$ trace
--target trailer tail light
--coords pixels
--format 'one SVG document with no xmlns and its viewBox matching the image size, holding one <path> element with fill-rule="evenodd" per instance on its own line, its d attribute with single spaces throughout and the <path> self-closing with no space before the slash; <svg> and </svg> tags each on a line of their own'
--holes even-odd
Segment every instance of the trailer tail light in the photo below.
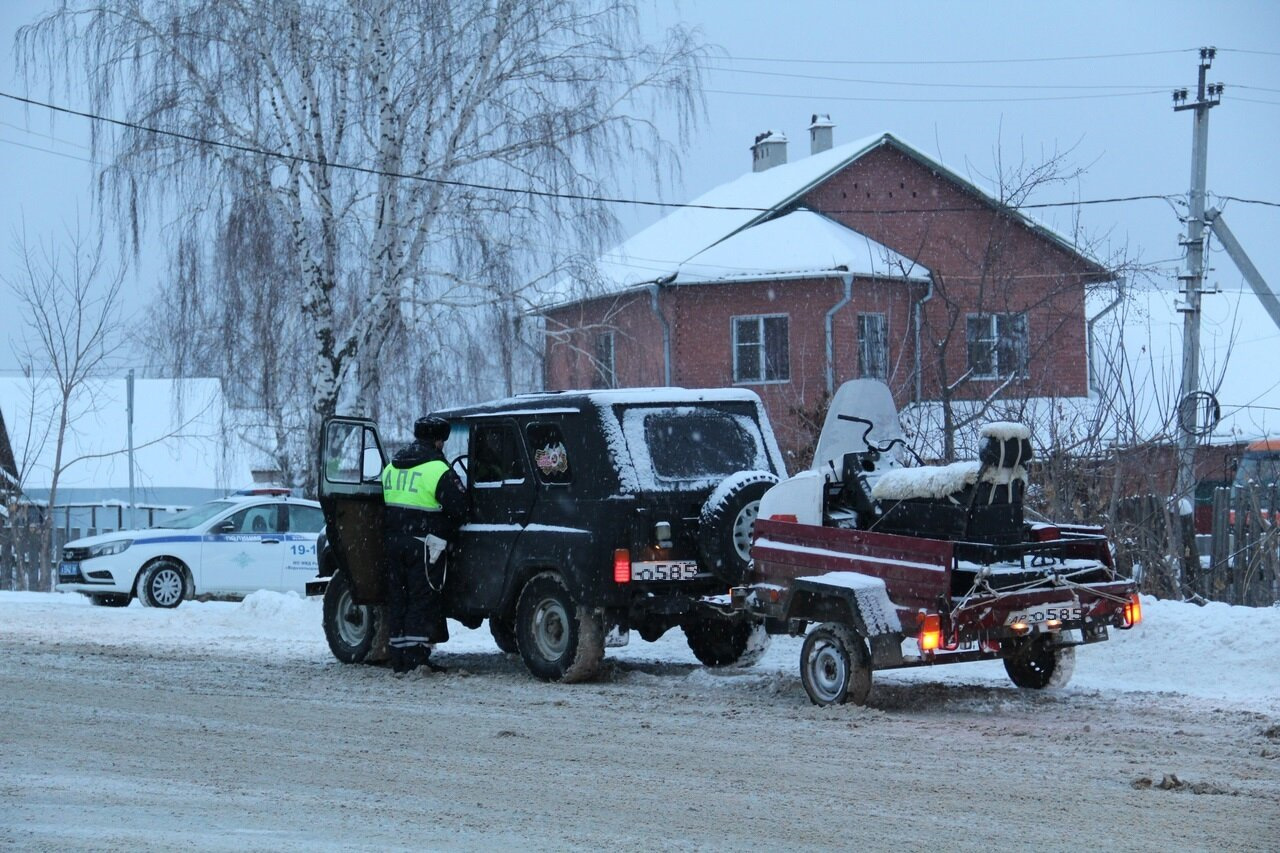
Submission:
<svg viewBox="0 0 1280 853">
<path fill-rule="evenodd" d="M 921 651 L 936 651 L 941 645 L 942 636 L 940 615 L 936 614 L 926 614 L 921 624 L 921 629 L 918 636 L 918 643 Z"/>
<path fill-rule="evenodd" d="M 631 582 L 631 565 L 630 554 L 627 549 L 618 549 L 614 551 L 613 568 L 613 578 L 615 583 L 623 584 Z"/>
<path fill-rule="evenodd" d="M 1134 593 L 1130 595 L 1128 603 L 1125 604 L 1122 615 L 1123 623 L 1122 627 L 1129 628 L 1139 624 L 1142 620 L 1142 613 L 1140 599 L 1138 593 Z"/>
</svg>

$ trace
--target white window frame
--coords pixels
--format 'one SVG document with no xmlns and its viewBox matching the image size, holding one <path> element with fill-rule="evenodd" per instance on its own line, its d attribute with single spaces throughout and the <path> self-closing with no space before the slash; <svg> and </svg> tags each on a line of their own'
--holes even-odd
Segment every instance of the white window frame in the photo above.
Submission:
<svg viewBox="0 0 1280 853">
<path fill-rule="evenodd" d="M 857 370 L 859 378 L 869 378 L 887 381 L 888 375 L 888 334 L 887 315 L 882 312 L 859 312 L 857 316 Z M 878 356 L 877 365 L 869 365 L 872 353 L 871 348 L 872 344 L 878 344 Z M 878 326 L 877 335 L 867 335 L 867 324 L 874 320 Z M 873 366 L 877 366 L 881 369 L 878 373 L 867 368 Z"/>
<path fill-rule="evenodd" d="M 1012 375 L 1022 379 L 1028 376 L 1029 362 L 1029 339 L 1028 320 L 1026 312 L 1006 312 L 1002 313 L 971 313 L 966 316 L 966 368 L 972 371 L 971 379 L 999 379 Z M 975 344 L 986 342 L 989 347 L 990 372 L 978 372 L 975 366 L 974 353 Z M 1018 350 L 1020 365 L 1002 365 L 1001 353 L 1014 347 Z M 969 333 L 977 323 L 986 322 L 985 336 L 977 339 Z M 1020 333 L 1016 338 L 1008 327 L 1009 323 L 1021 323 Z"/>
<path fill-rule="evenodd" d="M 735 384 L 785 384 L 790 382 L 790 328 L 789 314 L 763 314 L 761 315 L 740 315 L 731 318 L 731 331 L 733 366 L 733 380 Z M 782 319 L 785 323 L 786 345 L 783 351 L 785 356 L 784 370 L 780 376 L 768 378 L 767 354 L 769 350 L 769 343 L 766 336 L 767 320 Z M 744 347 L 754 347 L 756 378 L 744 377 L 742 372 Z M 739 338 L 740 324 L 755 321 L 757 340 L 740 345 Z"/>
</svg>

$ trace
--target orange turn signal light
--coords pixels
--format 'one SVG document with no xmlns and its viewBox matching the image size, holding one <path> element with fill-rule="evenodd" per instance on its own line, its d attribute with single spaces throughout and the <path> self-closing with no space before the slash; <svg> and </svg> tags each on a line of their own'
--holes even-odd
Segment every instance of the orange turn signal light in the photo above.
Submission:
<svg viewBox="0 0 1280 853">
<path fill-rule="evenodd" d="M 1123 619 L 1126 627 L 1131 627 L 1139 624 L 1142 620 L 1142 610 L 1139 596 L 1136 592 L 1130 595 L 1128 603 L 1124 606 L 1123 613 Z"/>
<path fill-rule="evenodd" d="M 942 635 L 940 618 L 939 614 L 926 614 L 922 620 L 920 632 L 918 636 L 918 643 L 921 651 L 936 651 L 941 645 Z"/>
</svg>

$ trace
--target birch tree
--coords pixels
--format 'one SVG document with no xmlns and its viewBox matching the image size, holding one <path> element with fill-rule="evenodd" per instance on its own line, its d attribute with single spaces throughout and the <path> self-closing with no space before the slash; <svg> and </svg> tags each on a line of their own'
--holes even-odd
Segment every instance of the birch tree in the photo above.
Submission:
<svg viewBox="0 0 1280 853">
<path fill-rule="evenodd" d="M 481 246 L 502 245 L 514 252 L 513 267 L 536 280 L 576 251 L 595 255 L 611 235 L 612 213 L 592 198 L 606 192 L 618 167 L 674 168 L 673 147 L 650 117 L 659 109 L 674 110 L 681 135 L 696 114 L 699 46 L 690 31 L 675 29 L 660 46 L 642 42 L 635 8 L 625 0 L 126 0 L 109 4 L 68 4 L 19 32 L 23 68 L 34 83 L 84 78 L 93 112 L 123 118 L 128 125 L 95 125 L 95 149 L 110 162 L 98 182 L 105 202 L 119 213 L 131 240 L 149 225 L 164 225 L 176 246 L 201 247 L 241 199 L 256 199 L 289 236 L 289 274 L 298 284 L 297 304 L 278 305 L 280 311 L 299 311 L 305 324 L 307 389 L 312 422 L 340 408 L 374 413 L 388 360 L 423 344 L 438 356 L 447 350 L 444 339 L 422 341 L 422 329 L 453 309 L 498 303 L 504 323 L 521 307 L 519 281 L 495 294 L 486 274 Z M 183 283 L 180 252 L 173 253 L 174 281 Z"/>
</svg>

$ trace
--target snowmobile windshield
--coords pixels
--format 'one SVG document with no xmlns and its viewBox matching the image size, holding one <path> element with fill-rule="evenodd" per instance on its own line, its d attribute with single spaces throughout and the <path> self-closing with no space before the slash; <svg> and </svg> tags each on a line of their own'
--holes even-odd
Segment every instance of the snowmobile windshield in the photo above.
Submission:
<svg viewBox="0 0 1280 853">
<path fill-rule="evenodd" d="M 813 469 L 824 470 L 832 465 L 839 472 L 845 454 L 887 449 L 893 442 L 905 439 L 890 389 L 882 382 L 875 380 L 855 380 L 842 384 L 831 400 L 814 457 Z"/>
</svg>

